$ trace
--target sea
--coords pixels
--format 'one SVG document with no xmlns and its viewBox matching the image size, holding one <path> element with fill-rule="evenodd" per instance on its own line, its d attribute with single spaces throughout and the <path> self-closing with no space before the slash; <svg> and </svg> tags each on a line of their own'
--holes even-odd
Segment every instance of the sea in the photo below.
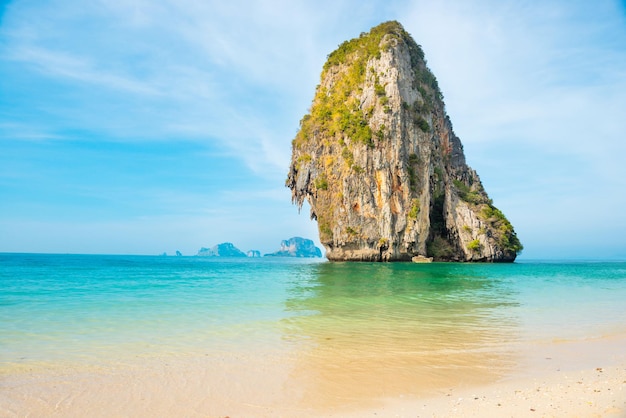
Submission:
<svg viewBox="0 0 626 418">
<path fill-rule="evenodd" d="M 316 382 L 316 387 L 328 395 L 351 386 L 370 387 L 357 396 L 371 397 L 406 390 L 422 381 L 430 387 L 498 380 L 529 364 L 529 354 L 553 345 L 606 339 L 626 335 L 626 262 L 526 260 L 508 264 L 414 263 L 345 263 L 314 259 L 284 258 L 244 258 L 101 255 L 13 254 L 0 254 L 0 378 L 55 367 L 118 367 L 146 359 L 194 358 L 222 353 L 244 353 L 249 358 L 258 353 L 271 353 L 292 365 L 287 379 Z"/>
</svg>

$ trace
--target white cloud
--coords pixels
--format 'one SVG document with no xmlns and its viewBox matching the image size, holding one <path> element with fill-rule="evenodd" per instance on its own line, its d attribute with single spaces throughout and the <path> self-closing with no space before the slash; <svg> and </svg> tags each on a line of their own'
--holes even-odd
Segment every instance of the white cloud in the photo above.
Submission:
<svg viewBox="0 0 626 418">
<path fill-rule="evenodd" d="M 100 70 L 96 68 L 96 64 L 86 57 L 81 57 L 66 53 L 53 51 L 38 47 L 22 47 L 15 51 L 9 57 L 10 59 L 32 63 L 41 71 L 49 75 L 64 78 L 71 82 L 82 82 L 96 85 L 100 87 L 118 90 L 127 93 L 151 96 L 161 95 L 159 89 L 143 81 L 126 76 Z"/>
<path fill-rule="evenodd" d="M 289 126 L 296 127 L 298 119 L 289 103 L 294 95 L 298 96 L 303 73 L 309 76 L 318 70 L 310 62 L 320 60 L 320 54 L 313 50 L 310 20 L 317 12 L 288 2 L 270 7 L 264 2 L 250 2 L 244 7 L 232 2 L 101 2 L 79 10 L 62 1 L 14 13 L 9 20 L 7 58 L 23 64 L 68 86 L 68 94 L 75 103 L 54 103 L 51 111 L 74 124 L 66 127 L 97 131 L 126 140 L 181 137 L 215 141 L 242 158 L 259 175 L 285 170 L 288 159 L 288 144 L 295 132 L 285 127 L 281 114 L 288 113 L 294 119 Z M 92 28 L 85 33 L 85 22 L 94 22 Z"/>
<path fill-rule="evenodd" d="M 615 143 L 623 128 L 613 123 L 626 100 L 626 56 L 624 52 L 625 28 L 616 3 L 602 2 L 594 5 L 595 13 L 587 15 L 583 4 L 573 4 L 569 2 L 538 4 L 531 7 L 524 3 L 478 2 L 469 3 L 448 1 L 416 6 L 408 18 L 406 26 L 424 45 L 429 62 L 440 81 L 452 119 L 462 140 L 469 144 L 482 141 L 522 140 L 556 148 L 572 144 L 571 138 L 582 132 L 603 130 L 603 140 Z M 605 118 L 608 124 L 597 123 Z"/>
<path fill-rule="evenodd" d="M 37 141 L 60 140 L 65 138 L 64 136 L 48 131 L 46 126 L 36 126 L 32 123 L 22 123 L 11 121 L 6 122 L 0 122 L 0 141 L 12 141 L 16 139 L 32 141 Z"/>
</svg>

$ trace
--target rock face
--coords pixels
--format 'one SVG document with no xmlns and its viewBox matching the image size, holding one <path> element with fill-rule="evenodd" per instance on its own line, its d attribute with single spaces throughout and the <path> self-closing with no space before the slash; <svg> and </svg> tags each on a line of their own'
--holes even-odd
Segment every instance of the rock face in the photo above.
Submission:
<svg viewBox="0 0 626 418">
<path fill-rule="evenodd" d="M 265 254 L 265 256 L 296 257 L 322 257 L 321 250 L 315 246 L 313 241 L 311 240 L 299 237 L 294 237 L 287 240 L 282 240 L 280 249 L 276 252 L 269 254 Z"/>
<path fill-rule="evenodd" d="M 300 129 L 292 143 L 292 160 L 286 184 L 292 191 L 292 200 L 301 208 L 305 199 L 311 204 L 311 218 L 317 220 L 320 239 L 330 260 L 394 261 L 407 260 L 419 255 L 433 258 L 437 261 L 513 261 L 522 247 L 511 224 L 489 199 L 476 172 L 466 164 L 462 146 L 445 111 L 443 99 L 435 77 L 428 68 L 422 50 L 398 22 L 385 22 L 355 39 L 345 42 L 327 57 L 310 111 L 300 122 Z"/>
<path fill-rule="evenodd" d="M 256 250 L 249 250 L 246 254 L 247 257 L 252 258 L 260 258 L 261 256 L 261 255 L 260 251 Z"/>
<path fill-rule="evenodd" d="M 210 248 L 201 248 L 197 254 L 197 256 L 210 256 L 229 257 L 247 257 L 247 255 L 233 245 L 232 243 L 226 242 L 214 246 Z"/>
</svg>

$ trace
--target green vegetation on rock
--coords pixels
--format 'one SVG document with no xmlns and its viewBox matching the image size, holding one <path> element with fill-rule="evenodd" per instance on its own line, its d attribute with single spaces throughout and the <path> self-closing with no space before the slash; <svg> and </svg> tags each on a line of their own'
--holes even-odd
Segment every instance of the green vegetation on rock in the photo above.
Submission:
<svg viewBox="0 0 626 418">
<path fill-rule="evenodd" d="M 454 179 L 453 182 L 458 192 L 459 197 L 466 202 L 474 204 L 486 203 L 490 200 L 484 195 L 484 192 L 477 190 L 473 189 L 462 181 Z"/>
<path fill-rule="evenodd" d="M 328 188 L 328 183 L 327 179 L 325 175 L 321 176 L 315 180 L 315 185 L 318 190 L 327 190 Z"/>
<path fill-rule="evenodd" d="M 382 51 L 390 48 L 393 43 L 410 37 L 397 21 L 389 21 L 375 27 L 368 33 L 362 33 L 360 37 L 344 42 L 333 52 L 329 55 L 321 76 L 323 81 L 329 71 L 337 71 L 338 76 L 334 84 L 328 88 L 319 85 L 309 114 L 302 118 L 299 131 L 294 141 L 295 146 L 301 145 L 312 139 L 314 133 L 328 137 L 348 138 L 352 143 L 361 143 L 372 147 L 374 135 L 368 123 L 369 109 L 361 109 L 356 93 L 360 92 L 365 81 L 368 61 L 373 58 L 380 59 Z M 435 77 L 425 65 L 423 52 L 420 46 L 410 41 L 408 45 L 411 54 L 411 58 L 420 69 L 416 74 L 415 83 L 426 86 L 422 88 L 423 96 L 431 97 L 425 88 L 431 88 L 434 94 L 440 94 Z M 374 88 L 385 113 L 392 113 L 384 87 L 379 83 L 377 74 Z M 424 117 L 416 116 L 415 123 L 423 132 L 428 132 L 430 127 Z M 375 134 L 377 139 L 382 140 L 385 132 Z M 422 111 L 423 107 L 419 107 L 418 111 Z"/>
<path fill-rule="evenodd" d="M 411 205 L 411 207 L 408 213 L 408 218 L 411 220 L 417 220 L 417 217 L 420 211 L 419 200 L 417 199 L 413 199 Z"/>
<path fill-rule="evenodd" d="M 416 125 L 424 132 L 426 133 L 430 131 L 430 127 L 428 123 L 422 116 L 418 116 L 415 120 Z"/>
<path fill-rule="evenodd" d="M 482 249 L 482 246 L 479 240 L 478 239 L 474 239 L 467 244 L 467 248 L 471 251 L 478 252 Z"/>
<path fill-rule="evenodd" d="M 344 42 L 334 51 L 328 55 L 327 61 L 324 65 L 322 75 L 323 79 L 324 73 L 334 66 L 345 64 L 354 59 L 354 55 L 358 56 L 357 61 L 352 62 L 357 65 L 361 64 L 364 67 L 365 62 L 371 57 L 380 58 L 382 38 L 386 35 L 390 35 L 398 39 L 408 36 L 400 24 L 396 21 L 387 21 L 371 29 L 370 33 L 363 33 L 357 38 Z M 389 48 L 387 43 L 382 49 Z M 423 60 L 423 51 L 421 53 Z"/>
<path fill-rule="evenodd" d="M 443 260 L 450 259 L 454 254 L 454 250 L 448 241 L 441 237 L 437 235 L 432 240 L 427 243 L 427 255 L 437 260 Z"/>
<path fill-rule="evenodd" d="M 480 213 L 480 217 L 490 223 L 502 248 L 519 254 L 523 250 L 523 246 L 517 236 L 512 225 L 500 210 L 489 204 L 483 207 Z"/>
</svg>

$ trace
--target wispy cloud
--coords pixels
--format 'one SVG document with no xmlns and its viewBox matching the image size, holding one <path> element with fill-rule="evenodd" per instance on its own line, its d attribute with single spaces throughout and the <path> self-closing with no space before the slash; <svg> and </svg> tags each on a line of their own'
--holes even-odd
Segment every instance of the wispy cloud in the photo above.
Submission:
<svg viewBox="0 0 626 418">
<path fill-rule="evenodd" d="M 120 75 L 98 69 L 96 64 L 87 57 L 81 57 L 63 52 L 52 51 L 44 48 L 23 46 L 8 56 L 9 59 L 31 63 L 40 71 L 52 76 L 65 78 L 70 82 L 80 82 L 92 84 L 102 88 L 107 88 L 121 91 L 127 93 L 154 96 L 159 95 L 159 90 L 147 83 L 128 76 Z"/>
<path fill-rule="evenodd" d="M 574 5 L 570 2 L 549 2 L 530 6 L 524 2 L 462 2 L 448 1 L 416 5 L 409 15 L 407 25 L 423 43 L 431 66 L 440 80 L 455 125 L 462 127 L 465 142 L 506 140 L 514 130 L 520 133 L 512 138 L 516 140 L 527 132 L 526 141 L 540 141 L 547 145 L 566 140 L 560 135 L 538 129 L 551 123 L 567 131 L 582 112 L 594 117 L 599 112 L 614 112 L 614 105 L 622 103 L 626 97 L 625 82 L 626 57 L 623 50 L 625 28 L 616 2 L 600 2 L 588 7 L 596 8 L 592 14 L 582 3 Z M 621 41 L 598 42 L 598 38 L 608 37 L 615 33 Z"/>
<path fill-rule="evenodd" d="M 12 141 L 18 139 L 23 140 L 36 141 L 59 140 L 67 138 L 62 135 L 48 131 L 46 126 L 35 126 L 31 123 L 27 124 L 10 121 L 0 122 L 0 142 L 5 141 Z"/>
<path fill-rule="evenodd" d="M 286 2 L 278 9 L 259 2 L 251 2 L 244 8 L 232 3 L 187 2 L 99 2 L 78 12 L 71 4 L 59 2 L 17 13 L 6 29 L 9 34 L 4 56 L 66 85 L 77 107 L 67 103 L 57 103 L 55 113 L 66 107 L 68 116 L 74 123 L 127 140 L 137 138 L 181 137 L 213 141 L 241 156 L 256 173 L 265 174 L 269 171 L 285 170 L 288 152 L 278 152 L 291 138 L 282 138 L 286 129 L 276 121 L 292 107 L 287 104 L 301 79 L 302 67 L 312 71 L 311 60 L 319 60 L 319 54 L 310 54 L 310 48 L 301 48 L 313 39 L 305 23 L 313 15 Z M 86 22 L 92 22 L 94 29 L 85 33 Z M 291 128 L 297 126 L 298 117 L 294 116 Z M 148 107 L 137 103 L 151 103 Z M 290 128 L 288 135 L 296 133 Z"/>
</svg>

